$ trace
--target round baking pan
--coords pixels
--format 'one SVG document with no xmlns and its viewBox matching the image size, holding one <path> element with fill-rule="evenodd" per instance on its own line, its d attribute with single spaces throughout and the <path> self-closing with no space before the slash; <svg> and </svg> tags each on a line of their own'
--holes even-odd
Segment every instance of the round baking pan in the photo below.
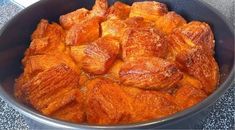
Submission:
<svg viewBox="0 0 235 130">
<path fill-rule="evenodd" d="M 30 40 L 30 36 L 36 27 L 36 26 L 42 18 L 57 22 L 59 16 L 83 7 L 90 9 L 94 3 L 94 0 L 42 0 L 25 9 L 18 14 L 5 25 L 0 32 L 0 96 L 4 99 L 16 109 L 28 117 L 47 125 L 55 127 L 76 129 L 79 128 L 118 128 L 116 129 L 125 128 L 185 128 L 193 122 L 200 120 L 206 116 L 207 111 L 209 111 L 208 107 L 214 103 L 231 85 L 234 79 L 234 33 L 231 26 L 220 13 L 210 6 L 198 0 L 156 0 L 162 2 L 168 5 L 169 9 L 175 11 L 180 14 L 189 21 L 194 20 L 203 21 L 209 23 L 213 30 L 215 37 L 216 45 L 215 56 L 220 68 L 220 75 L 221 79 L 217 90 L 206 99 L 198 104 L 188 109 L 165 118 L 140 123 L 121 125 L 104 125 L 76 124 L 58 120 L 44 116 L 32 108 L 22 103 L 15 98 L 13 92 L 15 79 L 22 71 L 21 60 L 27 47 L 29 46 Z M 140 0 L 123 0 L 122 2 L 129 4 Z M 109 0 L 110 5 L 116 1 L 114 0 Z"/>
</svg>

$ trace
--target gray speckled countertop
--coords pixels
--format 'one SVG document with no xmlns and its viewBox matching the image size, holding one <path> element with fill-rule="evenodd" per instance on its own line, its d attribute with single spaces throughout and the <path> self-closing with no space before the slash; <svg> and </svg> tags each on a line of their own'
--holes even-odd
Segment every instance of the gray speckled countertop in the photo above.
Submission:
<svg viewBox="0 0 235 130">
<path fill-rule="evenodd" d="M 208 129 L 234 129 L 235 104 L 235 82 L 234 82 L 231 88 L 212 106 L 211 105 L 212 109 L 205 120 L 201 121 L 203 122 L 199 124 L 199 128 Z M 0 98 L 0 130 L 10 129 L 52 129 L 48 127 L 32 120 L 24 116 L 17 111 L 15 110 L 11 107 L 4 101 Z M 228 20 L 235 26 L 234 15 L 235 11 L 234 13 L 235 0 L 203 0 L 216 8 L 225 15 Z M 7 0 L 0 0 L 0 28 L 13 16 L 18 13 L 21 9 L 21 8 Z"/>
</svg>

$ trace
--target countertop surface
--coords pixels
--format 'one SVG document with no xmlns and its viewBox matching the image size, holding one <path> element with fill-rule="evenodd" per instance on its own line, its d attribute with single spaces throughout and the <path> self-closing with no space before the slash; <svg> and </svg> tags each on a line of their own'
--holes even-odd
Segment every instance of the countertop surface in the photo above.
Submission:
<svg viewBox="0 0 235 130">
<path fill-rule="evenodd" d="M 210 107 L 212 108 L 210 112 L 204 120 L 199 124 L 197 128 L 204 129 L 234 129 L 234 125 L 235 119 L 234 121 L 235 109 L 235 99 L 234 95 L 235 91 L 235 83 L 233 83 L 232 87 L 212 106 Z M 52 129 L 48 127 L 32 120 L 24 116 L 10 106 L 3 100 L 0 97 L 0 130 L 10 129 Z M 224 15 L 226 16 L 227 20 L 229 20 L 229 22 L 235 26 L 234 15 L 234 9 L 235 1 L 233 0 L 202 0 L 208 3 L 217 9 Z M 23 9 L 8 0 L 0 0 L 0 28 L 11 18 L 20 11 Z"/>
</svg>

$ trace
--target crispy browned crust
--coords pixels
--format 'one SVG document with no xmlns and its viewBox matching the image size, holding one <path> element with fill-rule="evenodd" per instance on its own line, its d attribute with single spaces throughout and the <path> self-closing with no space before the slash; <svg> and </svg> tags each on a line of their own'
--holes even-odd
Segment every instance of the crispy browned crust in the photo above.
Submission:
<svg viewBox="0 0 235 130">
<path fill-rule="evenodd" d="M 82 69 L 86 71 L 87 72 L 94 74 L 102 74 L 106 73 L 109 68 L 111 67 L 115 60 L 119 52 L 119 42 L 115 39 L 112 37 L 107 36 L 105 37 L 99 38 L 98 40 L 88 45 L 87 46 L 84 51 L 85 55 L 82 62 Z"/>
<path fill-rule="evenodd" d="M 129 17 L 130 9 L 131 7 L 128 5 L 118 1 L 114 3 L 108 10 L 106 14 L 106 16 L 108 19 L 113 18 L 123 19 L 123 20 Z"/>
<path fill-rule="evenodd" d="M 181 16 L 178 14 L 174 12 L 169 12 L 163 16 L 158 18 L 155 23 L 156 27 L 157 28 L 163 32 L 163 33 L 167 34 L 171 34 L 175 28 L 182 26 L 187 23 L 185 19 Z"/>
<path fill-rule="evenodd" d="M 89 10 L 85 9 L 86 8 L 81 8 L 67 14 L 60 16 L 60 24 L 61 24 L 63 28 L 67 29 L 71 28 L 74 24 L 78 24 L 86 19 L 86 18 L 89 14 Z"/>
<path fill-rule="evenodd" d="M 107 79 L 95 79 L 90 81 L 87 85 L 88 93 L 87 91 L 86 107 L 87 121 L 88 123 L 97 124 L 110 124 L 125 123 L 129 121 L 131 117 L 132 107 L 130 103 L 130 99 L 129 98 L 119 85 Z"/>
<path fill-rule="evenodd" d="M 212 31 L 210 27 L 207 23 L 196 21 L 192 21 L 194 22 L 190 22 L 190 23 L 180 27 L 175 30 L 174 31 L 175 34 L 181 36 L 184 40 L 185 42 L 193 44 L 197 46 L 201 46 L 207 51 L 213 54 L 214 50 L 215 43 L 214 42 L 214 36 Z"/>
<path fill-rule="evenodd" d="M 108 9 L 108 5 L 107 0 L 96 0 L 94 6 L 93 5 L 92 10 L 88 10 L 84 8 L 78 9 L 74 11 L 64 15 L 60 16 L 60 23 L 63 27 L 64 28 L 68 30 L 69 29 L 75 25 L 77 24 L 81 24 L 80 25 L 85 23 L 90 19 L 92 19 L 98 17 L 104 17 Z"/>
<path fill-rule="evenodd" d="M 124 20 L 118 19 L 109 19 L 104 22 L 101 24 L 102 28 L 102 36 L 108 36 L 106 35 L 112 36 L 116 38 L 121 41 L 123 40 L 122 38 L 126 30 L 131 29 L 136 30 L 134 29 L 143 28 L 154 28 L 154 23 L 143 21 L 145 20 L 141 17 L 131 17 L 133 18 L 128 18 Z"/>
<path fill-rule="evenodd" d="M 137 57 L 146 56 L 146 57 L 151 56 L 149 57 L 154 56 L 164 58 L 167 54 L 167 41 L 166 43 L 163 37 L 159 31 L 154 29 L 155 28 L 135 28 L 133 29 L 128 29 L 125 33 L 122 39 L 122 57 L 125 61 L 126 60 L 133 57 Z"/>
<path fill-rule="evenodd" d="M 44 35 L 46 30 L 47 30 L 49 23 L 47 20 L 43 19 L 42 19 L 37 26 L 36 30 L 34 31 L 31 37 L 31 39 L 33 39 L 42 38 Z"/>
<path fill-rule="evenodd" d="M 183 39 L 177 35 L 173 34 L 170 34 L 172 35 L 168 35 L 166 38 L 167 43 L 168 41 L 168 48 L 169 52 L 167 58 L 169 60 L 175 61 L 176 56 L 180 53 L 185 50 L 189 50 L 194 47 L 196 46 L 193 44 L 188 44 L 183 40 L 185 39 Z"/>
<path fill-rule="evenodd" d="M 79 67 L 78 67 L 70 56 L 62 53 L 58 54 L 54 54 L 48 55 L 50 54 L 44 55 L 36 55 L 28 57 L 26 61 L 24 63 L 24 73 L 30 75 L 31 77 L 37 74 L 38 73 L 60 64 L 65 64 L 75 71 L 76 71 L 79 75 L 80 71 Z"/>
<path fill-rule="evenodd" d="M 194 49 L 183 51 L 179 54 L 177 56 L 176 60 L 183 66 L 183 70 L 187 72 L 188 74 L 193 76 L 197 79 L 200 80 L 203 86 L 203 90 L 207 93 L 209 94 L 213 92 L 216 88 L 219 78 L 219 70 L 218 65 L 212 55 L 207 53 L 201 48 L 194 48 Z"/>
<path fill-rule="evenodd" d="M 97 16 L 101 17 L 105 16 L 106 13 L 108 9 L 108 1 L 106 0 L 96 0 L 94 6 L 92 7 L 91 14 L 93 16 Z"/>
<path fill-rule="evenodd" d="M 43 114 L 48 115 L 52 113 L 75 99 L 75 95 L 78 90 L 79 86 L 79 75 L 70 68 L 64 64 L 60 64 L 45 71 L 40 73 L 26 83 L 21 86 L 21 89 L 16 90 L 21 91 L 22 95 L 20 95 L 24 100 L 30 104 L 36 109 L 42 112 Z M 18 92 L 16 91 L 16 93 L 20 93 Z"/>
<path fill-rule="evenodd" d="M 207 24 L 199 22 L 192 22 L 188 24 L 174 30 L 173 34 L 172 34 L 168 37 L 170 54 L 168 57 L 169 59 L 176 60 L 180 65 L 182 70 L 184 71 L 195 78 L 200 81 L 203 87 L 202 89 L 208 94 L 212 93 L 216 88 L 219 78 L 219 69 L 217 64 L 212 54 L 212 50 L 214 45 L 212 43 L 213 36 L 212 32 Z"/>
<path fill-rule="evenodd" d="M 59 25 L 55 23 L 49 24 L 47 20 L 42 19 L 38 25 L 36 29 L 33 33 L 31 39 L 32 37 L 32 42 L 31 42 L 29 47 L 26 51 L 25 54 L 25 58 L 32 55 L 44 54 L 53 53 L 59 51 L 61 52 L 65 50 L 64 40 L 65 36 L 65 33 L 62 27 Z"/>
<path fill-rule="evenodd" d="M 39 24 L 38 24 L 36 29 L 33 33 L 31 37 L 32 41 L 34 39 L 46 38 L 50 38 L 56 42 L 64 39 L 64 32 L 63 28 L 58 24 L 56 23 L 48 24 L 50 23 L 46 20 L 42 19 Z"/>
<path fill-rule="evenodd" d="M 105 21 L 101 24 L 102 30 L 102 36 L 112 36 L 118 39 L 122 39 L 120 38 L 124 35 L 123 34 L 127 28 L 127 26 L 123 20 L 117 19 L 107 19 L 109 20 Z"/>
<path fill-rule="evenodd" d="M 167 61 L 160 58 L 156 58 L 152 57 L 153 58 L 147 57 L 149 58 L 143 57 L 145 58 L 131 59 L 127 61 L 123 64 L 119 74 L 120 74 L 120 79 L 123 84 L 130 86 L 134 86 L 145 89 L 167 89 L 175 85 L 178 81 L 182 79 L 182 74 L 175 64 Z"/>
<path fill-rule="evenodd" d="M 86 20 L 82 22 L 71 27 L 67 32 L 66 37 L 66 41 L 65 41 L 67 45 L 77 45 L 86 44 L 95 40 L 99 37 L 100 33 L 100 29 L 99 31 L 100 25 L 99 26 L 100 20 L 100 18 L 98 17 L 93 17 L 93 18 Z"/>
<path fill-rule="evenodd" d="M 146 1 L 142 2 L 137 2 L 133 3 L 132 7 L 131 5 L 130 17 L 142 17 L 147 20 L 154 21 L 155 21 L 160 17 L 167 13 L 168 11 L 168 10 L 165 4 L 153 1 Z"/>
</svg>

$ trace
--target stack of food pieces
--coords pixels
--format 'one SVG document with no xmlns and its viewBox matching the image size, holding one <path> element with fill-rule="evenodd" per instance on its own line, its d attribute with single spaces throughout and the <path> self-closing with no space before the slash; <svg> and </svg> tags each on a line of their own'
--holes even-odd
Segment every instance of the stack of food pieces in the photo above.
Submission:
<svg viewBox="0 0 235 130">
<path fill-rule="evenodd" d="M 24 71 L 16 81 L 15 88 L 15 96 L 44 114 L 59 119 L 79 123 L 86 122 L 92 124 L 124 124 L 145 121 L 162 118 L 183 110 L 196 104 L 204 99 L 215 90 L 219 79 L 218 66 L 213 56 L 214 52 L 214 39 L 213 34 L 209 25 L 203 22 L 195 21 L 189 23 L 181 16 L 175 12 L 169 12 L 165 4 L 153 1 L 137 2 L 130 6 L 120 2 L 116 2 L 109 8 L 106 0 L 96 0 L 95 4 L 91 10 L 82 8 L 70 13 L 60 16 L 60 24 L 54 23 L 50 23 L 46 20 L 41 20 L 36 29 L 32 35 L 32 41 L 25 53 L 25 57 L 22 61 Z"/>
</svg>

